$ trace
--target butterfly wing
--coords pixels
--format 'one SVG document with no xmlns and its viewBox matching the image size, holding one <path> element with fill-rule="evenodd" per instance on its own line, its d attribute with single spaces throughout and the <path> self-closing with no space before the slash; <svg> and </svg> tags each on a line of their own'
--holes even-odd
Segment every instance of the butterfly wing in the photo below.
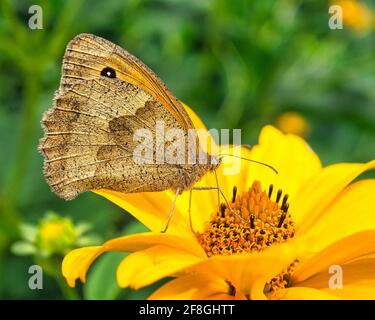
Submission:
<svg viewBox="0 0 375 320">
<path fill-rule="evenodd" d="M 65 199 L 72 199 L 82 192 L 94 189 L 106 188 L 124 192 L 161 191 L 172 187 L 182 179 L 180 172 L 181 166 L 166 164 L 155 164 L 156 151 L 157 146 L 153 142 L 156 136 L 155 128 L 158 121 L 165 123 L 166 127 L 179 129 L 185 132 L 181 126 L 163 105 L 147 92 L 132 84 L 116 79 L 100 78 L 90 80 L 82 80 L 57 93 L 53 108 L 45 113 L 42 121 L 45 128 L 45 135 L 40 144 L 40 149 L 45 156 L 44 173 L 46 178 L 53 191 Z M 146 150 L 141 159 L 133 158 L 137 155 L 134 151 L 139 145 L 139 141 L 134 141 L 134 135 L 139 129 L 144 129 L 151 134 L 150 144 L 144 144 L 153 150 Z M 138 160 L 142 160 L 140 165 Z"/>
<path fill-rule="evenodd" d="M 181 104 L 156 74 L 141 61 L 125 50 L 109 41 L 91 34 L 82 34 L 75 37 L 67 46 L 63 62 L 62 73 L 61 88 L 63 91 L 81 80 L 88 79 L 97 78 L 105 67 L 110 67 L 116 70 L 116 78 L 132 84 L 143 89 L 163 104 L 184 129 L 194 128 L 193 124 L 187 113 Z"/>
</svg>

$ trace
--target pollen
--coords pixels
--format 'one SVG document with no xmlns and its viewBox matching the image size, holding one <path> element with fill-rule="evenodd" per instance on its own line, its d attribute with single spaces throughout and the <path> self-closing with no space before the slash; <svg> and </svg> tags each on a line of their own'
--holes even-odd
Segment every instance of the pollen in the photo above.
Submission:
<svg viewBox="0 0 375 320">
<path fill-rule="evenodd" d="M 262 190 L 260 181 L 254 181 L 249 190 L 239 195 L 236 187 L 233 188 L 232 201 L 230 204 L 222 204 L 217 212 L 206 225 L 202 233 L 197 233 L 197 238 L 209 258 L 215 255 L 230 255 L 238 253 L 248 253 L 259 252 L 275 244 L 280 244 L 294 237 L 295 233 L 295 224 L 289 211 L 288 194 L 283 194 L 282 190 L 274 191 L 274 186 L 271 184 L 267 190 Z M 279 291 L 278 290 L 289 286 L 291 277 L 298 260 L 295 260 L 284 270 L 266 283 L 264 287 L 264 293 L 270 297 L 277 295 Z"/>
<path fill-rule="evenodd" d="M 267 295 L 269 295 L 269 298 L 276 298 L 278 293 L 278 289 L 283 289 L 289 287 L 292 274 L 294 273 L 296 265 L 300 262 L 297 258 L 295 261 L 291 263 L 288 267 L 279 274 L 273 278 L 265 284 L 263 292 Z"/>
<path fill-rule="evenodd" d="M 246 253 L 259 252 L 273 245 L 284 242 L 294 237 L 295 231 L 295 225 L 291 215 L 289 212 L 288 195 L 279 190 L 274 194 L 273 185 L 269 186 L 268 190 L 262 190 L 260 181 L 254 181 L 249 190 L 239 195 L 235 186 L 233 192 L 232 202 L 228 205 L 222 204 L 219 210 L 206 225 L 203 233 L 197 233 L 198 240 L 209 258 L 214 255 L 229 255 L 239 253 Z"/>
</svg>

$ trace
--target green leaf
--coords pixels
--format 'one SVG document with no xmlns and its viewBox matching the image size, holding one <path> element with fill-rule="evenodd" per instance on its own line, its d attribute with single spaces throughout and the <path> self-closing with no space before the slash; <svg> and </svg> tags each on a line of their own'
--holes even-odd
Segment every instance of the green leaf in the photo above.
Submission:
<svg viewBox="0 0 375 320">
<path fill-rule="evenodd" d="M 100 236 L 96 235 L 90 235 L 86 236 L 83 236 L 77 239 L 76 243 L 75 244 L 79 247 L 87 246 L 98 245 L 102 242 L 102 238 Z"/>
<path fill-rule="evenodd" d="M 84 298 L 90 300 L 105 300 L 116 299 L 121 293 L 124 290 L 118 286 L 116 279 L 116 270 L 119 264 L 128 253 L 114 252 L 109 252 L 102 257 L 92 266 L 88 275 L 87 283 L 84 287 Z M 132 234 L 147 231 L 145 227 L 137 221 L 133 221 L 125 229 L 124 235 Z"/>
<path fill-rule="evenodd" d="M 121 261 L 127 254 L 116 252 L 111 252 L 106 254 L 92 267 L 88 277 L 87 283 L 84 287 L 84 295 L 85 299 L 92 300 L 108 300 L 115 299 L 120 293 L 122 289 L 120 289 L 116 281 L 116 270 L 118 265 Z"/>
<path fill-rule="evenodd" d="M 37 229 L 36 226 L 30 224 L 22 223 L 20 227 L 20 232 L 23 239 L 29 242 L 34 242 L 36 238 Z"/>
<path fill-rule="evenodd" d="M 150 231 L 149 229 L 148 229 L 142 224 L 138 221 L 136 220 L 132 220 L 134 221 L 129 222 L 129 224 L 124 227 L 124 235 L 128 235 L 145 232 Z"/>
<path fill-rule="evenodd" d="M 172 279 L 170 278 L 166 278 L 159 280 L 159 281 L 148 286 L 140 289 L 139 290 L 127 289 L 124 295 L 123 296 L 124 299 L 131 300 L 144 300 L 146 299 L 154 292 L 160 287 L 165 284 Z"/>
<path fill-rule="evenodd" d="M 11 252 L 16 255 L 24 256 L 28 255 L 32 255 L 37 252 L 35 246 L 30 243 L 22 241 L 17 241 L 19 242 L 15 242 L 11 247 Z"/>
<path fill-rule="evenodd" d="M 92 224 L 91 224 L 87 222 L 79 222 L 75 227 L 76 233 L 78 237 L 82 235 L 88 231 L 92 229 Z"/>
</svg>

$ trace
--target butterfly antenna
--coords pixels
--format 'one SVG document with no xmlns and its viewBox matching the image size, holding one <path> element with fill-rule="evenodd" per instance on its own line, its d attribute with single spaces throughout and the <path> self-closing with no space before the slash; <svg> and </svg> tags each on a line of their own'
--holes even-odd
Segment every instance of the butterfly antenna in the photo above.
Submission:
<svg viewBox="0 0 375 320">
<path fill-rule="evenodd" d="M 277 174 L 278 174 L 278 171 L 272 166 L 268 164 L 258 161 L 246 158 L 243 157 L 230 154 L 220 154 L 217 156 L 229 156 L 240 159 L 255 163 L 262 165 L 269 168 Z"/>
</svg>

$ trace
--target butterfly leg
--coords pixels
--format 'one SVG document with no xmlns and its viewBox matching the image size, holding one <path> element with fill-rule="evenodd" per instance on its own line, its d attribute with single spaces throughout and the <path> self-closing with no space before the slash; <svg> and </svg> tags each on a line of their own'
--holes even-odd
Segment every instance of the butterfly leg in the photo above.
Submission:
<svg viewBox="0 0 375 320">
<path fill-rule="evenodd" d="M 222 190 L 219 186 L 215 187 L 207 186 L 197 186 L 190 189 L 189 200 L 189 207 L 188 211 L 189 217 L 190 228 L 193 233 L 195 233 L 194 229 L 193 229 L 191 212 L 192 192 L 194 190 L 218 190 L 218 193 L 221 194 L 225 202 L 227 207 L 231 212 L 237 216 L 242 220 L 245 220 L 241 216 L 235 213 L 234 212 L 229 203 L 225 195 Z M 220 198 L 219 200 L 219 209 L 220 207 Z"/>
<path fill-rule="evenodd" d="M 180 189 L 178 187 L 176 191 L 176 192 L 172 205 L 170 213 L 169 212 L 167 223 L 164 229 L 164 230 L 161 231 L 161 233 L 165 233 L 166 232 L 168 228 L 174 211 L 177 198 L 180 193 Z"/>
<path fill-rule="evenodd" d="M 193 189 L 198 190 L 211 190 L 211 188 L 212 187 L 208 187 L 209 189 L 196 189 L 200 187 L 196 187 L 189 190 L 189 201 L 188 212 L 189 218 L 190 228 L 193 233 L 195 233 L 193 228 L 191 214 L 191 207 L 192 195 L 192 191 Z M 214 187 L 213 186 L 212 190 L 217 189 L 217 193 L 218 207 L 220 207 L 220 193 L 222 193 L 223 197 L 228 204 L 228 202 L 226 199 L 219 186 L 217 174 L 215 169 L 214 171 L 216 183 L 216 188 Z"/>
<path fill-rule="evenodd" d="M 216 180 L 217 194 L 218 206 L 220 209 L 220 189 L 219 185 L 218 178 L 216 170 L 214 170 L 215 180 Z M 225 197 L 224 198 L 225 200 Z"/>
<path fill-rule="evenodd" d="M 191 211 L 192 194 L 193 189 L 190 189 L 189 194 L 189 199 L 188 212 L 189 220 L 190 228 L 193 233 L 195 233 L 194 229 L 193 228 L 192 222 Z"/>
<path fill-rule="evenodd" d="M 223 197 L 225 202 L 227 206 L 231 210 L 229 203 L 225 195 L 220 187 L 202 186 L 198 186 L 194 187 L 190 190 L 218 190 L 218 191 L 222 196 Z M 218 198 L 219 202 L 219 207 L 220 205 L 220 201 Z"/>
</svg>

